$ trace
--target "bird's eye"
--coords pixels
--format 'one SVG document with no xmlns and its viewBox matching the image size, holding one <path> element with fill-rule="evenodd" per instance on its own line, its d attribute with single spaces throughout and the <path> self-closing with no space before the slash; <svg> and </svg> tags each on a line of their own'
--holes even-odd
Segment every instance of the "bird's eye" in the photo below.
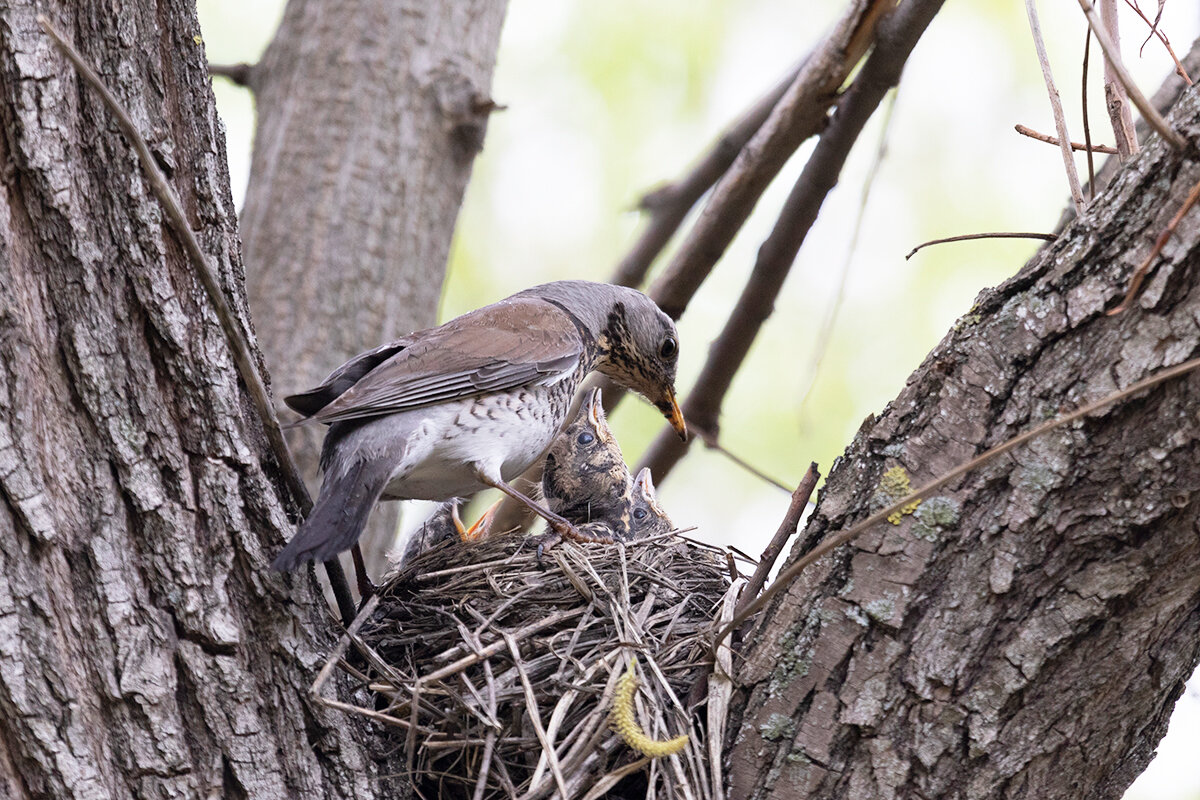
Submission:
<svg viewBox="0 0 1200 800">
<path fill-rule="evenodd" d="M 633 515 L 634 518 L 639 521 L 645 519 L 648 513 L 645 508 L 638 508 L 634 510 Z"/>
<path fill-rule="evenodd" d="M 576 441 L 581 445 L 586 445 L 591 443 L 596 439 L 592 433 L 586 431 L 579 434 Z"/>
<path fill-rule="evenodd" d="M 678 349 L 677 341 L 672 337 L 668 336 L 662 343 L 660 349 L 660 357 L 666 360 L 671 360 L 677 355 Z"/>
</svg>

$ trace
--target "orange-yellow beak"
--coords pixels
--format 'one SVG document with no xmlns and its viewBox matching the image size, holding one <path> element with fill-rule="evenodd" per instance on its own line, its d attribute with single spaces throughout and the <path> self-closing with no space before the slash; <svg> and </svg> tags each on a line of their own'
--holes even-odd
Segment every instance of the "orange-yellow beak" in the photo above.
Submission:
<svg viewBox="0 0 1200 800">
<path fill-rule="evenodd" d="M 673 391 L 668 390 L 665 400 L 655 404 L 667 419 L 683 441 L 687 441 L 688 436 L 686 422 L 678 404 Z"/>
</svg>

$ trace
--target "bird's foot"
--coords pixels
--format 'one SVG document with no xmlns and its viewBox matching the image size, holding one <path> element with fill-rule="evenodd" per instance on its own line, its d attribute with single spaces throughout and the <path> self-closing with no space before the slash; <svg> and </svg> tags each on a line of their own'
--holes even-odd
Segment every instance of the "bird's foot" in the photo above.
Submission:
<svg viewBox="0 0 1200 800">
<path fill-rule="evenodd" d="M 567 540 L 582 543 L 615 543 L 623 541 L 608 524 L 601 522 L 595 522 L 585 523 L 578 526 L 565 522 L 549 522 L 550 529 L 547 533 L 532 538 L 531 542 L 536 545 L 538 563 L 541 564 L 543 553 L 563 540 Z"/>
</svg>

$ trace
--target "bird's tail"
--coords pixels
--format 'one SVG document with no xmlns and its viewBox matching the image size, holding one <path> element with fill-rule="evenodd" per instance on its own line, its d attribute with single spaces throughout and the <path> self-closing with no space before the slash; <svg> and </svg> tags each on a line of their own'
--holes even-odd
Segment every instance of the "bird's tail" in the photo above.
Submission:
<svg viewBox="0 0 1200 800">
<path fill-rule="evenodd" d="M 352 547 L 362 533 L 371 510 L 378 499 L 390 476 L 390 469 L 385 469 L 383 465 L 359 460 L 343 471 L 327 472 L 315 505 L 292 539 L 272 563 L 271 568 L 276 571 L 288 571 L 310 560 L 323 562 Z"/>
</svg>

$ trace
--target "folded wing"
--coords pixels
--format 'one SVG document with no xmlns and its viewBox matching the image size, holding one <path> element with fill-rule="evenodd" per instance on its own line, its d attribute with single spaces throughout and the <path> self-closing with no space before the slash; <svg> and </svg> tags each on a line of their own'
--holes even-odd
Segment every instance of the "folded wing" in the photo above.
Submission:
<svg viewBox="0 0 1200 800">
<path fill-rule="evenodd" d="M 316 421 L 327 423 L 376 417 L 448 401 L 567 377 L 575 370 L 585 350 L 582 335 L 570 317 L 557 306 L 535 298 L 512 298 L 456 318 L 441 326 L 356 356 L 331 374 L 320 387 L 285 399 L 289 406 Z"/>
</svg>

